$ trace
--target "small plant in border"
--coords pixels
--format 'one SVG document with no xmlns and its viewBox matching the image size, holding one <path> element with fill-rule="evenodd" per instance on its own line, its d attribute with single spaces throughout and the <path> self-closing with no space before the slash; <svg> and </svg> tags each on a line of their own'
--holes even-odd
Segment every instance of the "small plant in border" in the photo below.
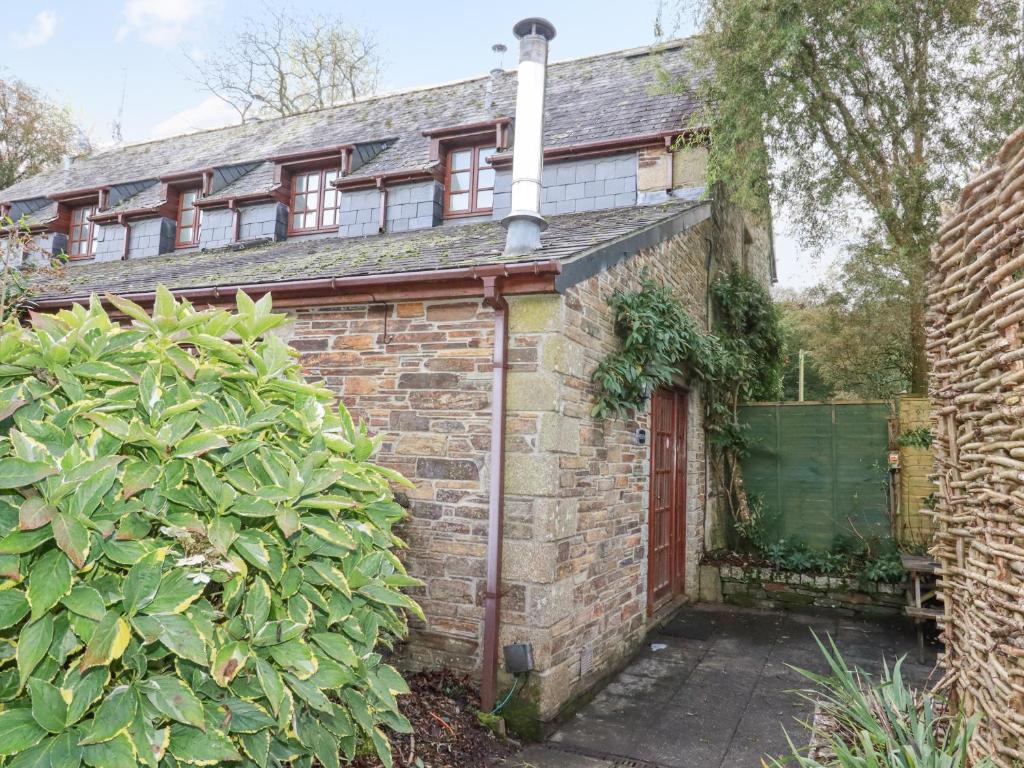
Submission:
<svg viewBox="0 0 1024 768">
<path fill-rule="evenodd" d="M 801 768 L 968 768 L 995 768 L 987 757 L 970 764 L 967 747 L 981 719 L 977 716 L 969 717 L 951 710 L 949 702 L 934 693 L 926 692 L 919 694 L 908 686 L 902 676 L 903 659 L 898 659 L 891 668 L 886 665 L 879 680 L 874 682 L 858 669 L 849 667 L 830 638 L 828 648 L 815 636 L 816 641 L 827 662 L 830 674 L 822 675 L 800 669 L 795 670 L 818 687 L 799 694 L 812 705 L 819 707 L 827 726 L 816 728 L 816 734 L 831 756 L 827 758 L 806 756 L 789 741 L 793 757 L 784 761 L 771 758 L 764 763 L 771 768 L 781 768 L 793 764 Z"/>
<path fill-rule="evenodd" d="M 383 662 L 380 650 L 406 634 L 405 611 L 423 615 L 401 588 L 416 586 L 392 550 L 401 545 L 391 528 L 404 515 L 389 487 L 402 477 L 368 461 L 377 445 L 325 388 L 304 382 L 292 349 L 271 332 L 285 317 L 272 314 L 269 295 L 255 303 L 239 292 L 236 312 L 196 309 L 159 289 L 152 316 L 133 303 L 111 296 L 106 299 L 134 322 L 127 328 L 112 321 L 97 299 L 54 316 L 37 315 L 26 328 L 12 320 L 0 327 L 0 651 L 0 752 L 7 767 L 170 768 L 178 764 L 339 767 L 367 739 L 386 766 L 393 764 L 382 726 L 406 733 L 410 727 L 395 698 L 408 690 L 399 673 Z"/>
</svg>

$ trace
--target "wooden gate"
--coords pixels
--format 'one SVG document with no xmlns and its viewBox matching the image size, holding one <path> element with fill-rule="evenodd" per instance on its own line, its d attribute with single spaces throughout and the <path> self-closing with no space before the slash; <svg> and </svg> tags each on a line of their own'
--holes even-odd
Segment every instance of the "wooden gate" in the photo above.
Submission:
<svg viewBox="0 0 1024 768">
<path fill-rule="evenodd" d="M 649 528 L 648 612 L 652 612 L 684 591 L 686 519 L 687 413 L 687 397 L 684 392 L 660 389 L 652 396 L 652 443 Z"/>
</svg>

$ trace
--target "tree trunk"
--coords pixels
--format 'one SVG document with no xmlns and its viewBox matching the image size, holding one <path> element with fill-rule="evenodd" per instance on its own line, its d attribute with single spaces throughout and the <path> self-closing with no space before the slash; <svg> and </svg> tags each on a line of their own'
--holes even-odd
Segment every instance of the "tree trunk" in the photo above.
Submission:
<svg viewBox="0 0 1024 768">
<path fill-rule="evenodd" d="M 911 299 L 910 321 L 911 363 L 911 378 L 910 387 L 913 394 L 926 395 L 928 390 L 929 365 L 925 349 L 926 339 L 925 322 L 924 318 L 925 312 L 924 302 L 914 295 Z"/>
</svg>

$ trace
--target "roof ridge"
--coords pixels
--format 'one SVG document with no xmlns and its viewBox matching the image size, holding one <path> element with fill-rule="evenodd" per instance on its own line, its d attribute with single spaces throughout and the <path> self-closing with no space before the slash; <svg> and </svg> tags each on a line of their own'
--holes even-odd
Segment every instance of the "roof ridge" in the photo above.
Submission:
<svg viewBox="0 0 1024 768">
<path fill-rule="evenodd" d="M 188 136 L 193 136 L 231 130 L 335 110 L 400 96 L 440 89 L 487 79 L 490 75 L 484 74 L 427 85 L 392 90 L 291 114 L 257 119 L 247 122 L 208 128 L 157 138 L 111 146 L 79 159 L 89 159 L 109 153 L 142 147 Z M 652 55 L 674 50 L 684 45 L 696 36 L 689 36 L 645 45 L 557 60 L 548 64 L 549 68 L 557 67 L 591 59 L 619 56 L 623 58 L 635 58 L 642 55 Z M 510 74 L 516 72 L 518 68 L 502 69 L 503 74 Z"/>
</svg>

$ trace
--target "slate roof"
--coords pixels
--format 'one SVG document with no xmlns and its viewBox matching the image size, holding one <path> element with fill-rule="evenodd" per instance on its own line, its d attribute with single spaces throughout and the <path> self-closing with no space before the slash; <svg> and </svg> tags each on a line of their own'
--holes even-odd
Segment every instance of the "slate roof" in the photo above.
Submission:
<svg viewBox="0 0 1024 768">
<path fill-rule="evenodd" d="M 161 256 L 124 261 L 71 263 L 57 273 L 36 273 L 29 278 L 35 300 L 87 297 L 92 294 L 151 292 L 160 283 L 173 290 L 337 277 L 347 277 L 449 269 L 499 263 L 533 262 L 557 259 L 565 262 L 671 220 L 704 204 L 698 201 L 673 201 L 662 204 L 615 209 L 551 217 L 539 250 L 518 258 L 503 258 L 506 230 L 496 221 L 440 227 L 410 232 L 361 238 L 294 239 L 254 246 L 172 253 Z"/>
<path fill-rule="evenodd" d="M 75 162 L 69 170 L 53 169 L 24 180 L 0 192 L 0 201 L 8 202 L 107 185 L 152 179 L 170 174 L 264 160 L 277 155 L 347 144 L 388 140 L 392 144 L 351 176 L 373 176 L 392 171 L 421 170 L 430 167 L 429 142 L 421 133 L 428 129 L 461 125 L 514 115 L 516 79 L 514 71 L 506 71 L 494 78 L 492 107 L 486 108 L 488 76 L 427 88 L 370 98 L 312 112 L 104 150 Z M 682 128 L 697 106 L 692 91 L 666 94 L 660 84 L 659 68 L 679 81 L 692 83 L 694 76 L 685 56 L 686 41 L 665 46 L 619 51 L 549 65 L 545 121 L 545 147 L 554 148 Z M 267 166 L 262 166 L 233 183 L 239 193 L 267 189 Z"/>
</svg>

